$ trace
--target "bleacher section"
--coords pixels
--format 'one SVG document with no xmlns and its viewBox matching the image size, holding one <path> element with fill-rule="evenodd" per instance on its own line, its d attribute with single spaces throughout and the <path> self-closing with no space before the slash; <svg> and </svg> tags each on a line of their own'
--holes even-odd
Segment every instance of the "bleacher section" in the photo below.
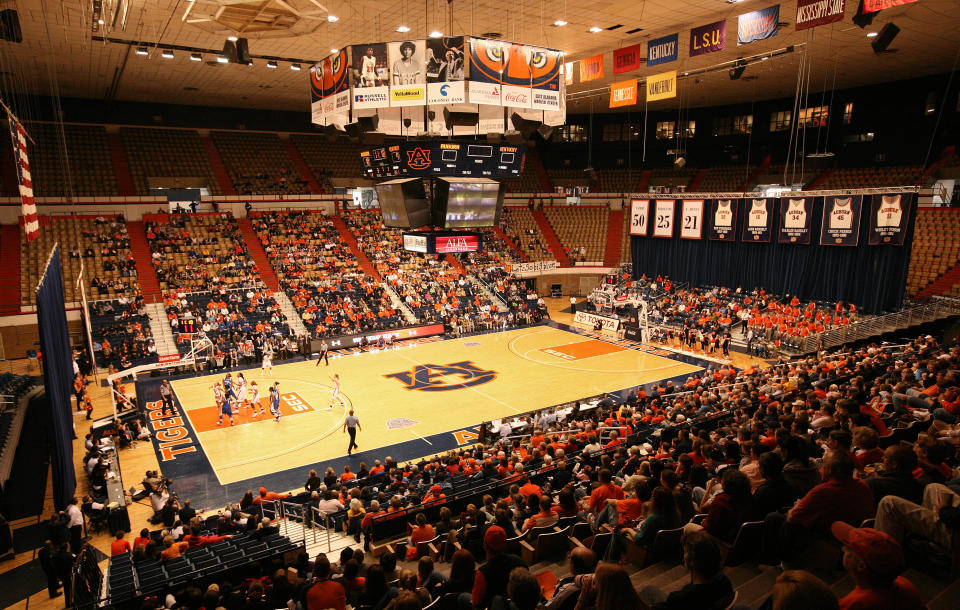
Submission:
<svg viewBox="0 0 960 610">
<path fill-rule="evenodd" d="M 215 177 L 197 132 L 189 129 L 163 129 L 122 127 L 120 132 L 136 193 L 143 196 L 149 193 L 148 177 L 179 178 L 197 177 L 206 179 L 205 185 L 213 195 L 223 195 L 222 191 Z"/>
<path fill-rule="evenodd" d="M 730 192 L 740 190 L 746 181 L 749 175 L 755 168 L 754 166 L 734 165 L 736 166 L 719 166 L 710 168 L 699 190 L 702 192 Z"/>
<path fill-rule="evenodd" d="M 142 297 L 90 302 L 90 321 L 97 366 L 101 368 L 113 367 L 117 370 L 123 370 L 128 368 L 158 361 L 149 318 L 143 310 L 144 305 Z"/>
<path fill-rule="evenodd" d="M 571 262 L 587 262 L 601 264 L 604 258 L 609 209 L 605 207 L 586 206 L 582 207 L 546 206 L 544 212 L 560 241 L 567 252 Z"/>
<path fill-rule="evenodd" d="M 893 186 L 909 186 L 918 184 L 923 171 L 923 167 L 915 166 L 900 166 L 878 167 L 874 166 L 866 168 L 849 168 L 837 169 L 817 188 L 826 189 L 835 189 L 839 188 L 850 189 Z"/>
<path fill-rule="evenodd" d="M 60 126 L 46 123 L 27 123 L 25 126 L 34 142 L 27 142 L 35 197 L 92 196 L 115 196 L 119 194 L 116 177 L 111 160 L 107 134 L 103 126 L 66 124 L 62 126 L 63 134 L 61 138 Z M 68 176 L 72 176 L 72 186 L 68 180 Z"/>
<path fill-rule="evenodd" d="M 696 168 L 689 167 L 677 168 L 672 167 L 670 168 L 658 168 L 651 171 L 650 187 L 662 186 L 669 187 L 674 190 L 678 190 L 681 187 L 686 188 L 699 170 Z"/>
<path fill-rule="evenodd" d="M 308 186 L 301 176 L 294 162 L 289 157 L 278 135 L 274 133 L 260 132 L 225 132 L 213 131 L 211 135 L 238 194 L 305 194 L 310 192 Z"/>
<path fill-rule="evenodd" d="M 631 193 L 636 192 L 642 170 L 633 168 L 635 169 L 601 169 L 597 170 L 599 192 L 614 193 Z"/>
<path fill-rule="evenodd" d="M 332 193 L 333 187 L 330 178 L 349 178 L 354 179 L 362 177 L 359 152 L 360 147 L 354 143 L 342 140 L 331 142 L 327 137 L 301 134 L 291 134 L 290 139 L 300 153 L 314 177 L 319 181 L 325 192 Z"/>
<path fill-rule="evenodd" d="M 504 206 L 501 224 L 504 231 L 531 261 L 554 260 L 554 256 L 549 250 L 546 240 L 540 232 L 539 227 L 528 208 L 517 206 Z"/>
<path fill-rule="evenodd" d="M 922 208 L 917 212 L 910 263 L 908 271 L 906 291 L 908 296 L 915 296 L 939 277 L 960 263 L 960 242 L 957 238 L 960 233 L 960 214 L 956 209 L 946 208 Z M 956 296 L 957 290 L 955 286 L 950 294 Z"/>
<path fill-rule="evenodd" d="M 0 483 L 5 484 L 10 477 L 15 451 L 18 443 L 25 410 L 20 408 L 20 399 L 38 383 L 38 378 L 21 375 L 15 375 L 9 372 L 0 374 L 0 395 L 3 395 L 0 406 Z"/>
<path fill-rule="evenodd" d="M 126 222 L 118 217 L 66 216 L 40 216 L 39 239 L 27 244 L 21 226 L 21 297 L 25 305 L 35 305 L 35 288 L 44 269 L 53 243 L 60 242 L 65 300 L 69 303 L 77 303 L 82 299 L 76 284 L 82 262 L 85 269 L 84 276 L 88 300 L 111 299 L 121 295 L 132 295 L 139 290 L 135 266 L 130 251 Z"/>
</svg>

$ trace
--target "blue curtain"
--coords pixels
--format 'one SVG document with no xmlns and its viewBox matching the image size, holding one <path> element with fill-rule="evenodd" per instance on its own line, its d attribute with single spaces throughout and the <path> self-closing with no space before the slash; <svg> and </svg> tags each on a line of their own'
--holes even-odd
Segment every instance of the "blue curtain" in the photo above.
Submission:
<svg viewBox="0 0 960 610">
<path fill-rule="evenodd" d="M 813 207 L 813 234 L 810 245 L 777 244 L 775 230 L 770 243 L 725 242 L 721 241 L 631 237 L 633 277 L 667 275 L 674 282 L 688 282 L 695 286 L 716 285 L 747 290 L 760 287 L 777 294 L 797 295 L 801 300 L 842 301 L 855 304 L 860 310 L 870 313 L 896 310 L 901 307 L 904 295 L 916 214 L 916 204 L 912 209 L 903 246 L 868 246 L 868 215 L 862 215 L 857 247 L 823 246 L 818 243 L 824 206 L 822 198 L 816 198 Z M 741 210 L 737 235 L 739 240 L 746 217 Z M 863 198 L 863 210 L 870 210 L 871 195 Z"/>
<path fill-rule="evenodd" d="M 68 505 L 76 490 L 76 479 L 73 456 L 73 442 L 74 434 L 71 402 L 73 373 L 71 348 L 65 311 L 60 254 L 59 247 L 55 247 L 37 290 L 37 312 L 43 363 L 45 390 L 50 404 L 51 458 L 55 508 L 60 511 Z"/>
</svg>

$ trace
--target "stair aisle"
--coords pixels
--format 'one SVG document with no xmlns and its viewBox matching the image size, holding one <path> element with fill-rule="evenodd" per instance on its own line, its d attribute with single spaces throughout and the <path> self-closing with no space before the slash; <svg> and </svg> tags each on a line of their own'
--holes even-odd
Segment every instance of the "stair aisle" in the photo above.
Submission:
<svg viewBox="0 0 960 610">
<path fill-rule="evenodd" d="M 387 282 L 381 282 L 381 286 L 389 297 L 391 301 L 392 306 L 403 314 L 405 320 L 410 324 L 416 324 L 417 320 L 416 317 L 406 304 L 400 299 L 398 294 L 393 290 Z"/>
<path fill-rule="evenodd" d="M 700 169 L 695 175 L 687 187 L 687 192 L 698 192 L 698 190 L 701 186 L 708 173 L 709 169 Z"/>
<path fill-rule="evenodd" d="M 312 194 L 321 194 L 324 192 L 322 187 L 310 170 L 299 151 L 291 140 L 288 138 L 282 140 L 285 150 L 298 169 L 301 176 L 307 183 Z"/>
<path fill-rule="evenodd" d="M 121 196 L 132 196 L 136 194 L 121 137 L 119 133 L 108 133 L 109 150 L 112 164 L 117 184 L 118 194 Z"/>
<path fill-rule="evenodd" d="M 21 297 L 20 266 L 21 262 L 20 231 L 19 224 L 3 225 L 0 229 L 0 279 L 5 287 L 0 293 L 0 315 L 20 313 Z"/>
<path fill-rule="evenodd" d="M 291 329 L 298 335 L 308 335 L 311 333 L 304 324 L 299 314 L 290 300 L 284 291 L 280 290 L 274 292 L 274 298 L 280 306 L 282 312 L 287 318 L 287 322 Z"/>
<path fill-rule="evenodd" d="M 446 262 L 449 264 L 460 273 L 465 275 L 466 271 L 458 259 L 452 254 L 448 253 L 445 258 Z"/>
<path fill-rule="evenodd" d="M 604 267 L 616 267 L 619 262 L 623 234 L 624 210 L 612 210 L 608 216 L 607 238 L 604 257 Z"/>
<path fill-rule="evenodd" d="M 520 249 L 514 242 L 503 230 L 500 226 L 494 226 L 493 230 L 514 252 L 522 262 L 530 262 L 530 260 Z"/>
<path fill-rule="evenodd" d="M 506 311 L 506 301 L 488 288 L 486 284 L 473 275 L 469 275 L 468 278 L 475 286 L 479 287 L 484 294 L 490 301 L 491 303 L 498 304 L 502 304 L 504 307 L 504 311 Z"/>
<path fill-rule="evenodd" d="M 168 355 L 173 355 L 179 353 L 176 341 L 166 314 L 165 308 L 163 302 L 147 303 L 146 312 L 149 317 L 151 326 L 151 330 L 157 350 L 157 354 L 161 357 Z"/>
<path fill-rule="evenodd" d="M 256 264 L 262 281 L 272 293 L 280 291 L 279 281 L 262 246 L 259 238 L 248 217 L 242 217 L 237 219 L 240 232 L 243 237 L 249 254 Z"/>
<path fill-rule="evenodd" d="M 146 237 L 143 221 L 129 221 L 127 225 L 130 242 L 130 248 L 135 262 L 140 288 L 146 302 L 151 303 L 162 301 L 160 285 L 152 262 L 150 249 Z"/>
<path fill-rule="evenodd" d="M 361 269 L 366 273 L 374 277 L 379 282 L 383 281 L 380 275 L 358 245 L 356 239 L 348 227 L 339 215 L 333 215 L 331 219 L 345 242 L 354 254 Z"/>
<path fill-rule="evenodd" d="M 199 137 L 218 183 L 224 195 L 236 196 L 237 194 L 233 184 L 215 144 L 209 135 Z"/>
<path fill-rule="evenodd" d="M 543 211 L 534 211 L 532 214 L 553 255 L 560 267 L 570 267 L 572 266 L 566 252 Z"/>
</svg>

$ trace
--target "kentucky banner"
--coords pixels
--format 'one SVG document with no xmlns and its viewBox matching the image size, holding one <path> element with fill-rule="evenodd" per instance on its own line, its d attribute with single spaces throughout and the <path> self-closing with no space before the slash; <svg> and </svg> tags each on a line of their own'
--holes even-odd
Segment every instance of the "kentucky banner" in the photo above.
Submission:
<svg viewBox="0 0 960 610">
<path fill-rule="evenodd" d="M 456 37 L 446 37 L 426 40 L 426 62 L 427 104 L 438 104 L 443 105 L 466 103 L 466 93 L 464 81 L 465 73 L 464 36 Z"/>
<path fill-rule="evenodd" d="M 810 244 L 812 225 L 813 197 L 784 197 L 780 199 L 778 242 L 782 244 Z"/>
<path fill-rule="evenodd" d="M 630 236 L 648 236 L 648 230 L 649 200 L 645 199 L 633 199 L 631 202 L 630 215 L 631 213 L 630 228 Z"/>
<path fill-rule="evenodd" d="M 610 96 L 609 107 L 613 108 L 633 105 L 637 103 L 638 99 L 638 87 L 636 78 L 625 81 L 611 83 L 610 88 Z"/>
<path fill-rule="evenodd" d="M 639 69 L 642 55 L 642 44 L 635 44 L 624 48 L 613 50 L 613 73 L 616 74 L 628 73 Z"/>
<path fill-rule="evenodd" d="M 738 16 L 738 45 L 746 44 L 760 40 L 765 40 L 777 36 L 780 6 L 777 5 Z"/>
<path fill-rule="evenodd" d="M 863 0 L 862 12 L 865 14 L 891 8 L 895 6 L 905 5 L 916 2 L 918 0 Z"/>
<path fill-rule="evenodd" d="M 705 200 L 683 200 L 681 210 L 680 238 L 685 239 L 702 239 L 703 217 L 705 204 Z"/>
<path fill-rule="evenodd" d="M 470 103 L 479 104 L 492 104 L 499 105 L 501 101 L 501 77 L 504 66 L 504 57 L 502 43 L 498 41 L 479 38 L 470 38 L 470 60 L 468 70 L 468 95 Z"/>
<path fill-rule="evenodd" d="M 798 0 L 795 27 L 797 31 L 844 20 L 845 12 L 845 0 Z"/>
<path fill-rule="evenodd" d="M 530 66 L 532 79 L 532 95 L 531 108 L 541 110 L 554 111 L 559 109 L 562 84 L 560 75 L 561 61 L 561 55 L 559 51 L 531 46 Z"/>
<path fill-rule="evenodd" d="M 870 207 L 868 241 L 869 245 L 903 245 L 908 222 L 911 214 L 914 198 L 914 193 L 899 193 L 895 194 L 872 195 Z"/>
<path fill-rule="evenodd" d="M 322 69 L 322 63 L 318 63 L 310 66 L 311 104 L 311 123 L 319 125 L 325 125 L 323 118 L 323 106 L 322 102 L 323 98 L 322 83 L 323 72 Z"/>
<path fill-rule="evenodd" d="M 721 21 L 693 28 L 690 33 L 689 57 L 694 57 L 704 54 L 724 50 L 726 41 L 726 20 Z"/>
<path fill-rule="evenodd" d="M 861 215 L 862 195 L 825 196 L 824 209 L 820 245 L 857 246 Z"/>
<path fill-rule="evenodd" d="M 390 106 L 394 107 L 413 106 L 423 106 L 426 102 L 426 85 L 425 40 L 410 40 L 388 43 L 388 56 L 391 67 Z"/>
<path fill-rule="evenodd" d="M 676 97 L 676 87 L 677 81 L 676 77 L 677 71 L 673 71 L 647 76 L 646 87 L 646 98 L 648 102 L 672 98 Z"/>
<path fill-rule="evenodd" d="M 737 212 L 739 201 L 738 199 L 714 199 L 709 207 L 708 218 L 710 222 L 709 240 L 726 241 L 732 242 L 736 240 Z"/>
<path fill-rule="evenodd" d="M 751 198 L 744 200 L 746 220 L 743 226 L 742 241 L 756 243 L 765 243 L 771 241 L 771 231 L 773 215 L 773 200 L 769 198 Z"/>
<path fill-rule="evenodd" d="M 350 47 L 352 59 L 352 67 L 354 79 L 353 102 L 353 107 L 358 109 L 369 108 L 380 108 L 389 106 L 389 77 L 387 43 L 371 43 L 360 45 L 354 45 Z"/>
<path fill-rule="evenodd" d="M 591 57 L 585 58 L 580 60 L 580 82 L 586 82 L 602 78 L 604 74 L 603 54 L 599 54 Z"/>
<path fill-rule="evenodd" d="M 659 200 L 655 201 L 654 223 L 653 234 L 654 237 L 672 238 L 674 226 L 674 215 L 675 200 Z"/>
<path fill-rule="evenodd" d="M 501 99 L 502 105 L 517 108 L 530 108 L 532 95 L 532 76 L 530 64 L 533 48 L 527 45 L 504 43 L 505 68 L 502 77 L 502 94 Z"/>
<path fill-rule="evenodd" d="M 676 33 L 670 35 L 649 41 L 647 45 L 647 65 L 648 67 L 671 62 L 678 59 L 678 34 Z"/>
</svg>

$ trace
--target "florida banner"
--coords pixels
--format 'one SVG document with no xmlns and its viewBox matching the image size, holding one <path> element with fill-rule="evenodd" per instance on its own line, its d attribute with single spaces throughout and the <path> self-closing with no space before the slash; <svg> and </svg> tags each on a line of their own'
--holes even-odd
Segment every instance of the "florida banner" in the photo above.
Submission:
<svg viewBox="0 0 960 610">
<path fill-rule="evenodd" d="M 771 241 L 771 234 L 773 214 L 772 198 L 750 198 L 744 200 L 746 220 L 743 227 L 742 242 L 765 243 Z"/>
<path fill-rule="evenodd" d="M 809 244 L 811 239 L 811 232 L 813 205 L 813 197 L 782 197 L 780 201 L 778 239 L 778 243 L 785 244 L 797 244 L 802 245 Z"/>
<path fill-rule="evenodd" d="M 821 245 L 844 246 L 857 246 L 861 215 L 862 195 L 845 195 L 841 196 L 829 196 L 824 198 L 824 209 L 821 233 Z"/>
<path fill-rule="evenodd" d="M 725 241 L 732 242 L 736 241 L 737 213 L 739 203 L 739 199 L 715 199 L 710 202 L 708 217 L 710 226 L 709 239 L 716 241 Z"/>
<path fill-rule="evenodd" d="M 646 87 L 646 98 L 648 102 L 672 98 L 676 97 L 677 75 L 676 69 L 673 71 L 647 76 Z"/>
<path fill-rule="evenodd" d="M 585 58 L 580 60 L 580 82 L 586 82 L 603 78 L 604 72 L 603 54 Z"/>
<path fill-rule="evenodd" d="M 637 80 L 634 78 L 626 81 L 611 83 L 610 88 L 610 96 L 609 107 L 613 108 L 634 105 L 638 102 L 638 89 Z"/>
<path fill-rule="evenodd" d="M 897 193 L 893 194 L 882 194 L 872 195 L 869 216 L 869 237 L 868 244 L 873 245 L 903 245 L 909 219 L 911 215 L 914 201 L 914 193 Z"/>
</svg>

